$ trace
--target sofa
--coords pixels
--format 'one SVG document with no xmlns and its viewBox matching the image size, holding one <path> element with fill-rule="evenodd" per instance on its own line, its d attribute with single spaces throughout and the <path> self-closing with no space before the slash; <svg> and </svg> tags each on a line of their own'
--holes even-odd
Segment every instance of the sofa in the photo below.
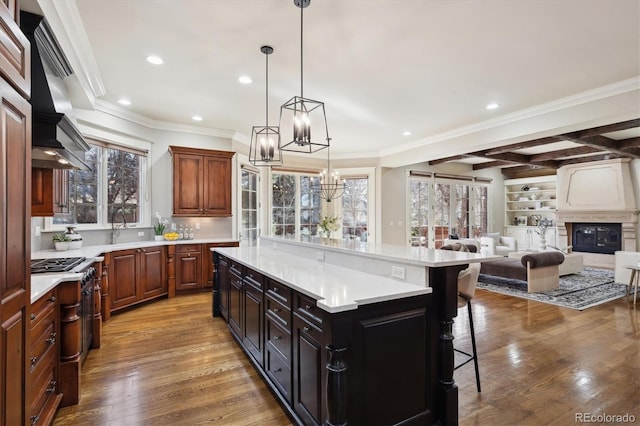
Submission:
<svg viewBox="0 0 640 426">
<path fill-rule="evenodd" d="M 444 246 L 453 245 L 451 244 L 459 243 L 467 245 L 467 246 L 472 245 L 476 247 L 475 253 L 480 253 L 481 251 L 481 245 L 480 240 L 476 239 L 466 238 L 460 238 L 458 239 L 445 239 L 443 242 Z"/>
<path fill-rule="evenodd" d="M 561 252 L 555 251 L 547 251 L 543 252 L 534 252 L 523 256 L 519 259 L 515 258 L 500 258 L 493 260 L 483 262 L 479 273 L 483 274 L 519 280 L 527 282 L 527 289 L 528 293 L 545 291 L 558 288 L 559 284 L 559 266 L 564 260 L 564 256 Z"/>
<path fill-rule="evenodd" d="M 489 233 L 479 239 L 481 247 L 480 252 L 485 255 L 497 255 L 506 257 L 510 253 L 518 250 L 516 239 L 512 237 L 502 236 L 498 233 Z"/>
</svg>

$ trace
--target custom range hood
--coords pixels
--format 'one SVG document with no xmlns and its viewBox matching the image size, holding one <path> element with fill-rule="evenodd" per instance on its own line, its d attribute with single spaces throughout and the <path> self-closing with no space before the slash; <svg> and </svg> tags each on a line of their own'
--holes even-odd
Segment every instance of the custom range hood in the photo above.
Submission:
<svg viewBox="0 0 640 426">
<path fill-rule="evenodd" d="M 84 161 L 84 153 L 91 148 L 69 117 L 72 108 L 70 102 L 66 99 L 63 78 L 70 76 L 73 71 L 44 18 L 39 15 L 22 11 L 20 19 L 22 30 L 31 44 L 31 97 L 30 102 L 32 106 L 32 167 L 43 168 L 90 170 L 91 168 Z"/>
</svg>

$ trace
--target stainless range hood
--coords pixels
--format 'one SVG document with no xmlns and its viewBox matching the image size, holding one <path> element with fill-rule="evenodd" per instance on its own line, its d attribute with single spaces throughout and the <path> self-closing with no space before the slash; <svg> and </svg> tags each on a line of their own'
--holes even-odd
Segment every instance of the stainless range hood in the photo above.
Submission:
<svg viewBox="0 0 640 426">
<path fill-rule="evenodd" d="M 44 18 L 38 14 L 21 11 L 21 28 L 31 44 L 31 78 L 32 86 L 30 102 L 32 106 L 32 167 L 47 168 L 88 170 L 92 169 L 84 161 L 84 153 L 91 148 L 69 117 L 72 107 L 64 95 L 65 89 L 62 79 L 71 75 L 73 71 Z"/>
</svg>

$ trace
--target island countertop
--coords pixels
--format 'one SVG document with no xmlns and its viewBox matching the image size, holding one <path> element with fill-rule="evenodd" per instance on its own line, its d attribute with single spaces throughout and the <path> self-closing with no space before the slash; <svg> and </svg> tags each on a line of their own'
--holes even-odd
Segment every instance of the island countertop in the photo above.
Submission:
<svg viewBox="0 0 640 426">
<path fill-rule="evenodd" d="M 332 313 L 356 309 L 361 305 L 432 293 L 431 288 L 403 282 L 338 266 L 315 260 L 289 254 L 268 248 L 257 246 L 246 246 L 235 248 L 215 248 L 214 251 L 239 262 L 308 296 L 318 300 L 317 306 L 326 311 Z"/>
</svg>

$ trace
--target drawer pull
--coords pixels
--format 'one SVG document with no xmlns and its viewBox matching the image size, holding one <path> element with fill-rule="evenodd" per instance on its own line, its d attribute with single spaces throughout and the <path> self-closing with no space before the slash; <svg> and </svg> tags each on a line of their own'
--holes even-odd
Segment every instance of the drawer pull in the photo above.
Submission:
<svg viewBox="0 0 640 426">
<path fill-rule="evenodd" d="M 306 303 L 304 308 L 307 310 L 310 310 L 311 309 L 311 305 L 307 304 Z"/>
<path fill-rule="evenodd" d="M 272 287 L 273 292 L 278 293 L 279 289 L 279 288 L 274 286 L 273 289 Z"/>
<path fill-rule="evenodd" d="M 47 300 L 50 300 L 48 301 L 55 303 L 57 299 L 55 298 L 57 297 L 53 296 Z"/>
<path fill-rule="evenodd" d="M 54 344 L 55 342 L 56 333 L 54 332 L 53 332 L 49 334 L 51 335 L 50 336 L 46 341 L 48 344 Z"/>
<path fill-rule="evenodd" d="M 32 312 L 31 316 L 31 320 L 35 320 L 36 318 L 36 314 L 33 314 Z"/>
<path fill-rule="evenodd" d="M 31 363 L 31 368 L 33 368 L 37 362 L 38 358 L 36 357 L 31 357 L 30 361 Z"/>
<path fill-rule="evenodd" d="M 51 393 L 55 392 L 57 386 L 57 382 L 54 380 L 50 382 L 49 386 L 46 391 L 47 393 Z"/>
<path fill-rule="evenodd" d="M 274 370 L 274 373 L 278 373 L 282 371 L 282 368 L 278 368 Z"/>
<path fill-rule="evenodd" d="M 274 308 L 271 310 L 275 313 L 279 312 L 281 310 L 278 308 Z"/>
<path fill-rule="evenodd" d="M 36 424 L 38 421 L 40 416 L 38 415 L 34 415 L 36 416 L 32 416 L 30 417 L 31 423 L 32 425 Z"/>
<path fill-rule="evenodd" d="M 306 326 L 305 327 L 304 325 L 303 330 L 306 332 L 310 331 L 310 327 Z"/>
<path fill-rule="evenodd" d="M 281 336 L 274 336 L 273 339 L 274 340 L 276 341 L 281 339 Z"/>
</svg>

